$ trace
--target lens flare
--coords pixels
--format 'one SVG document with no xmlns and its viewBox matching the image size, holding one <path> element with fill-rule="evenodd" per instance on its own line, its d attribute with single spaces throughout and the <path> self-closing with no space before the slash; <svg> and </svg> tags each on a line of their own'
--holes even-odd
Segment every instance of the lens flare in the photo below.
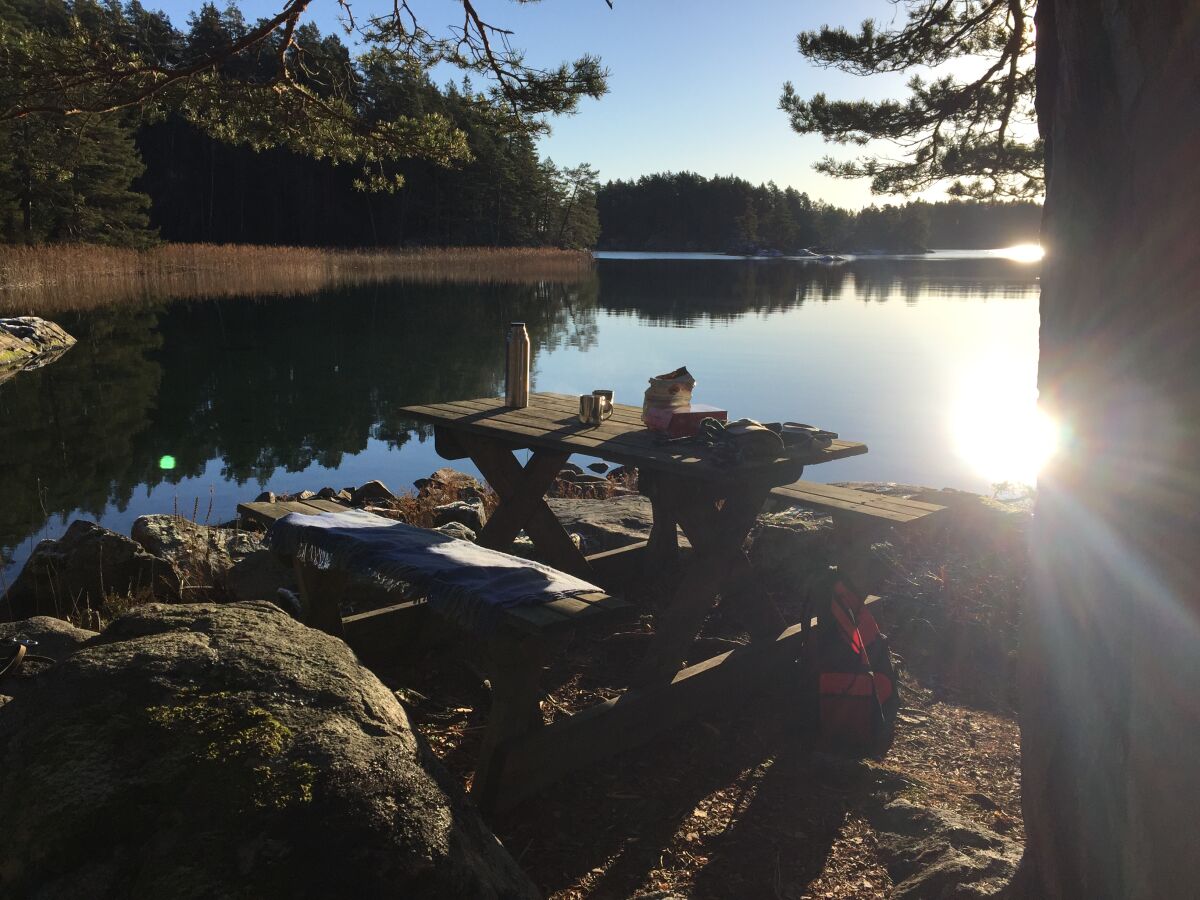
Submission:
<svg viewBox="0 0 1200 900">
<path fill-rule="evenodd" d="M 1016 245 L 994 251 L 994 255 L 1020 262 L 1036 262 L 1042 260 L 1044 256 L 1044 249 L 1038 244 L 1029 243 Z"/>
<path fill-rule="evenodd" d="M 1007 365 L 1000 362 L 983 365 L 964 381 L 962 391 L 951 417 L 951 430 L 956 452 L 981 476 L 993 484 L 1003 483 L 1034 486 L 1040 470 L 1056 451 L 1060 443 L 1060 427 L 1052 418 L 1037 406 L 1035 388 L 1020 385 Z"/>
<path fill-rule="evenodd" d="M 163 455 L 159 461 L 159 467 L 163 470 L 173 470 L 176 466 L 176 461 L 174 457 L 170 455 Z"/>
</svg>

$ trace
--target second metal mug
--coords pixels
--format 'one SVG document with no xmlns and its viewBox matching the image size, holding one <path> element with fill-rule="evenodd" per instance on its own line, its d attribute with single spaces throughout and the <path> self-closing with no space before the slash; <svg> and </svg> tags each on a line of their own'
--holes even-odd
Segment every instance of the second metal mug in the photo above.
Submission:
<svg viewBox="0 0 1200 900">
<path fill-rule="evenodd" d="M 597 390 L 589 394 L 579 395 L 579 421 L 584 424 L 598 425 L 613 414 L 613 390 Z"/>
</svg>

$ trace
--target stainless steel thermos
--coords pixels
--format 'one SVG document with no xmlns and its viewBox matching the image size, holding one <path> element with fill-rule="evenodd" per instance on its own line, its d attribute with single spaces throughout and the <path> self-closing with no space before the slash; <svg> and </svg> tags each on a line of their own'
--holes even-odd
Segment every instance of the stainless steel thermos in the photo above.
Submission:
<svg viewBox="0 0 1200 900">
<path fill-rule="evenodd" d="M 524 322 L 511 322 L 507 337 L 506 396 L 506 406 L 517 408 L 527 407 L 529 403 L 530 373 L 530 341 Z"/>
</svg>

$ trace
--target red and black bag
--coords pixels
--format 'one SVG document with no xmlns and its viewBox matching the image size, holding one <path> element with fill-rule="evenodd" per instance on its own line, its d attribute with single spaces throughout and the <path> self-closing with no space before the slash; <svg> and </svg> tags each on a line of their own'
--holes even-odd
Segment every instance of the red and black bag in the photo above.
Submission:
<svg viewBox="0 0 1200 900">
<path fill-rule="evenodd" d="M 898 686 L 888 643 L 864 601 L 840 579 L 834 579 L 825 611 L 818 608 L 818 626 L 813 636 L 813 678 L 816 694 L 816 719 L 819 748 L 826 752 L 858 757 L 883 756 L 892 744 L 895 718 L 899 707 Z"/>
</svg>

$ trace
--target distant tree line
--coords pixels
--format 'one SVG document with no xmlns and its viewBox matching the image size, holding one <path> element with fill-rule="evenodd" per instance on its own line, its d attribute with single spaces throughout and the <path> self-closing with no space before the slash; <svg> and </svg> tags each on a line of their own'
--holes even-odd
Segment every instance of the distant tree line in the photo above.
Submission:
<svg viewBox="0 0 1200 900">
<path fill-rule="evenodd" d="M 337 36 L 321 34 L 313 24 L 300 24 L 293 37 L 306 51 L 300 70 L 314 96 L 353 100 L 354 113 L 364 120 L 412 130 L 406 137 L 424 153 L 416 157 L 373 161 L 383 181 L 367 179 L 361 169 L 253 139 L 257 99 L 227 105 L 220 116 L 193 108 L 198 101 L 189 94 L 178 105 L 157 104 L 110 114 L 37 114 L 0 121 L 0 237 L 9 242 L 77 241 L 138 246 L 158 240 L 345 246 L 452 245 L 594 246 L 599 229 L 594 200 L 597 177 L 588 165 L 562 169 L 538 156 L 534 132 L 474 90 L 469 79 L 438 88 L 423 68 L 371 50 L 356 58 Z M 163 13 L 146 10 L 137 0 L 99 4 L 91 0 L 0 0 L 0 61 L 14 59 L 51 35 L 68 45 L 82 35 L 100 48 L 116 40 L 141 58 L 185 63 L 243 39 L 254 28 L 232 4 L 221 10 L 207 3 L 179 30 Z M 269 82 L 283 56 L 267 48 L 255 55 L 232 56 L 217 65 L 215 76 L 235 84 Z M 0 82 L 17 76 L 14 66 L 0 66 Z M 398 192 L 362 189 L 404 183 Z"/>
<path fill-rule="evenodd" d="M 839 251 L 885 250 L 891 252 L 916 252 L 931 248 L 989 248 L 1038 241 L 1040 205 L 1030 201 L 992 202 L 952 200 L 933 203 L 914 201 L 899 205 L 871 206 L 856 212 L 815 200 L 793 188 L 781 189 L 772 182 L 757 186 L 741 178 L 729 176 L 703 177 L 692 172 L 654 174 L 631 181 L 610 181 L 599 188 L 597 199 L 601 228 L 599 247 L 606 249 L 676 251 L 747 252 L 767 249 L 785 252 L 818 248 Z"/>
</svg>

